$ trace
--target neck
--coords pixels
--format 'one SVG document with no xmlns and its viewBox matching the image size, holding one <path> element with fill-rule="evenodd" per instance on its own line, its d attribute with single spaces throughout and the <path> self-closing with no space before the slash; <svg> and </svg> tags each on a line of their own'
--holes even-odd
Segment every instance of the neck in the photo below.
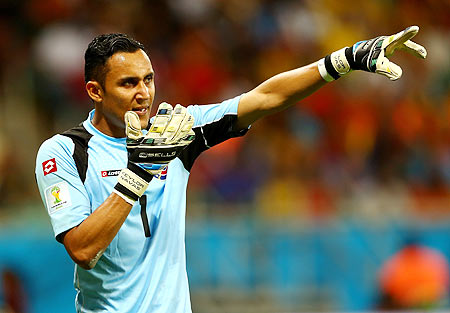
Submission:
<svg viewBox="0 0 450 313">
<path fill-rule="evenodd" d="M 106 115 L 97 107 L 96 107 L 92 121 L 92 125 L 98 130 L 104 134 L 108 136 L 117 138 L 121 138 L 125 137 L 125 126 L 123 121 L 117 121 L 117 118 L 111 117 L 111 118 Z"/>
</svg>

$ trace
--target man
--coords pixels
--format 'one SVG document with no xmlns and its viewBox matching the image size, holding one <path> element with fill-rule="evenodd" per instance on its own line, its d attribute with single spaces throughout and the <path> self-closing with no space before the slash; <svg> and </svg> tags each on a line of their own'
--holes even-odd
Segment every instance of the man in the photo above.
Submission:
<svg viewBox="0 0 450 313">
<path fill-rule="evenodd" d="M 41 196 L 50 216 L 56 239 L 63 244 L 75 263 L 76 308 L 78 312 L 191 312 L 185 257 L 185 212 L 186 188 L 190 170 L 200 153 L 229 138 L 244 135 L 253 122 L 267 115 L 287 108 L 329 82 L 357 69 L 379 73 L 393 80 L 401 77 L 401 69 L 386 58 L 399 47 L 425 59 L 425 49 L 409 40 L 418 32 L 418 26 L 413 26 L 395 35 L 378 37 L 335 52 L 315 63 L 274 76 L 249 92 L 218 104 L 172 108 L 169 104 L 163 103 L 159 106 L 157 115 L 151 120 L 149 115 L 155 92 L 154 73 L 150 59 L 140 43 L 122 34 L 99 35 L 90 43 L 85 54 L 85 76 L 87 93 L 94 103 L 95 109 L 89 113 L 88 119 L 77 127 L 52 137 L 43 143 L 38 152 L 36 164 L 36 176 Z"/>
</svg>

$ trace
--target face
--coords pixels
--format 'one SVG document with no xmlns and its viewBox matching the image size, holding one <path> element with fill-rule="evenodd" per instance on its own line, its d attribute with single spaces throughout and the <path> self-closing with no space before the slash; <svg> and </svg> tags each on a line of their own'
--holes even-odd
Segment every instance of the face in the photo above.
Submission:
<svg viewBox="0 0 450 313">
<path fill-rule="evenodd" d="M 124 137 L 125 133 L 124 115 L 126 111 L 134 111 L 139 115 L 142 128 L 146 128 L 148 124 L 150 116 L 151 106 L 153 102 L 155 92 L 154 79 L 154 72 L 149 58 L 145 52 L 141 50 L 132 53 L 124 52 L 115 53 L 108 61 L 106 65 L 108 70 L 105 79 L 104 87 L 99 89 L 100 101 L 93 100 L 96 102 L 96 111 L 94 117 L 93 124 L 101 131 L 108 135 L 116 137 Z"/>
</svg>

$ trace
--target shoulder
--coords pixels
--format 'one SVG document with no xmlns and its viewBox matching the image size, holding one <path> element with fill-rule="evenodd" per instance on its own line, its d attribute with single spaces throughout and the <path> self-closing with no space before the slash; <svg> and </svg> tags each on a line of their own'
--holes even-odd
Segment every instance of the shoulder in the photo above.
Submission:
<svg viewBox="0 0 450 313">
<path fill-rule="evenodd" d="M 67 137 L 72 139 L 72 141 L 76 141 L 80 143 L 87 144 L 93 135 L 87 131 L 85 127 L 81 124 L 77 126 L 67 130 L 62 133 L 61 132 L 61 136 Z"/>
<path fill-rule="evenodd" d="M 74 162 L 72 156 L 74 145 L 70 139 L 57 134 L 42 143 L 39 149 L 36 157 L 35 172 L 38 184 L 38 185 L 44 180 L 53 181 L 50 174 L 58 172 L 59 175 L 63 172 L 74 172 Z"/>
<path fill-rule="evenodd" d="M 57 134 L 52 137 L 44 141 L 39 148 L 37 155 L 37 158 L 53 155 L 63 156 L 64 155 L 71 155 L 73 151 L 74 147 L 73 141 L 69 138 L 61 135 L 62 134 Z"/>
<path fill-rule="evenodd" d="M 83 156 L 86 154 L 88 143 L 92 135 L 81 125 L 79 125 L 54 136 L 44 141 L 39 148 L 36 157 L 36 168 L 40 167 L 39 165 L 51 161 L 61 164 L 66 164 L 71 168 L 76 164 L 79 155 L 84 162 L 86 158 Z"/>
<path fill-rule="evenodd" d="M 54 136 L 44 141 L 41 145 L 38 151 L 38 155 L 44 155 L 50 153 L 55 153 L 59 155 L 67 154 L 72 155 L 77 145 L 87 146 L 89 141 L 92 136 L 82 125 L 79 125 Z"/>
</svg>

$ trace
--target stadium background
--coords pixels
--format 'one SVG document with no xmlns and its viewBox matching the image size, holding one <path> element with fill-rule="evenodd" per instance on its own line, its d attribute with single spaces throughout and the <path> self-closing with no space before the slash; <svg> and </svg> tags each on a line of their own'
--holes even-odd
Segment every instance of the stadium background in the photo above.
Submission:
<svg viewBox="0 0 450 313">
<path fill-rule="evenodd" d="M 427 48 L 429 57 L 424 61 L 402 53 L 393 58 L 404 70 L 402 79 L 396 82 L 364 73 L 356 73 L 329 85 L 291 109 L 255 123 L 247 136 L 227 142 L 202 155 L 194 167 L 188 191 L 187 236 L 187 256 L 194 312 L 368 311 L 380 306 L 379 276 L 381 265 L 411 239 L 438 252 L 447 260 L 450 256 L 450 188 L 449 1 L 382 0 L 378 1 L 286 0 L 197 0 L 139 1 L 35 0 L 25 1 L 3 0 L 0 5 L 0 229 L 0 313 L 11 300 L 25 312 L 73 312 L 72 262 L 61 245 L 54 240 L 46 213 L 39 198 L 34 178 L 34 163 L 36 151 L 43 140 L 84 120 L 92 106 L 85 94 L 83 80 L 83 52 L 95 34 L 118 31 L 129 33 L 146 45 L 156 71 L 156 103 L 167 101 L 173 104 L 214 103 L 249 90 L 273 74 L 312 62 L 332 51 L 359 40 L 397 32 L 410 25 L 419 25 L 421 29 L 415 40 Z M 443 310 L 449 309 L 448 281 L 443 280 L 445 295 L 432 307 Z M 21 291 L 12 296 L 7 291 L 11 289 Z"/>
</svg>

